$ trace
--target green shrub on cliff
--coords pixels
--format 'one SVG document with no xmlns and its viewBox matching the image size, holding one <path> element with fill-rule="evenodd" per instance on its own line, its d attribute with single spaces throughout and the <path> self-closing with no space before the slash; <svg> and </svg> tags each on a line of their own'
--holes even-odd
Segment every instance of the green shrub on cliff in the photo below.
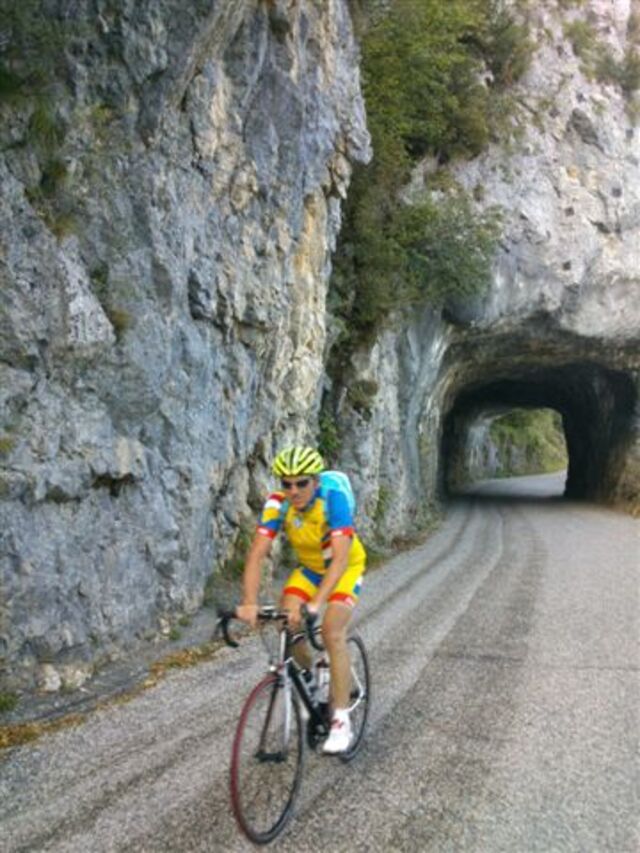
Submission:
<svg viewBox="0 0 640 853">
<path fill-rule="evenodd" d="M 445 159 L 458 155 L 474 156 L 486 146 L 490 132 L 490 101 L 497 89 L 515 82 L 528 67 L 533 49 L 524 24 L 518 23 L 499 3 L 476 0 L 451 0 L 447 4 L 432 0 L 396 0 L 389 13 L 367 32 L 363 40 L 363 78 L 369 125 L 373 139 L 375 156 L 382 169 L 393 167 L 401 148 L 411 160 L 433 152 Z M 393 152 L 394 162 L 388 162 Z"/>
<path fill-rule="evenodd" d="M 344 222 L 334 262 L 334 272 L 329 303 L 333 312 L 344 318 L 351 335 L 374 334 L 392 310 L 420 302 L 442 303 L 448 296 L 464 296 L 482 289 L 488 282 L 491 260 L 500 228 L 495 212 L 475 213 L 472 200 L 458 189 L 442 193 L 442 175 L 449 161 L 477 156 L 497 133 L 495 103 L 526 68 L 533 50 L 524 25 L 516 22 L 497 1 L 457 0 L 444 4 L 436 0 L 397 0 L 386 15 L 378 16 L 362 38 L 363 85 L 374 154 L 371 165 L 356 170 L 345 209 Z M 408 206 L 400 197 L 414 163 L 429 155 L 435 162 L 422 202 Z"/>
<path fill-rule="evenodd" d="M 478 101 L 484 101 L 485 91 L 478 81 L 476 73 L 478 65 L 473 53 L 460 40 L 477 26 L 477 14 L 473 4 L 456 2 L 450 4 L 398 2 L 388 16 L 366 36 L 363 46 L 363 74 L 368 117 L 374 143 L 374 151 L 379 160 L 384 160 L 391 151 L 402 150 L 404 160 L 421 156 L 430 151 L 446 151 L 452 155 L 458 150 L 482 147 L 486 140 L 486 128 L 480 128 L 480 139 L 465 139 L 466 110 L 478 111 Z M 379 165 L 388 168 L 393 164 L 385 162 Z"/>
<path fill-rule="evenodd" d="M 475 211 L 466 195 L 461 193 L 434 198 L 428 197 L 418 204 L 399 204 L 390 210 L 382 202 L 375 204 L 375 187 L 365 195 L 366 202 L 355 213 L 353 226 L 357 239 L 346 248 L 350 253 L 349 262 L 338 265 L 334 295 L 341 293 L 344 299 L 352 288 L 356 295 L 351 308 L 351 327 L 360 332 L 376 329 L 394 309 L 427 301 L 434 305 L 442 304 L 449 296 L 464 297 L 483 289 L 488 283 L 496 240 L 500 232 L 500 219 L 497 211 L 488 211 L 480 215 Z"/>
<path fill-rule="evenodd" d="M 628 48 L 621 60 L 616 59 L 610 51 L 604 49 L 599 56 L 595 68 L 595 74 L 601 82 L 608 83 L 619 86 L 626 98 L 630 98 L 640 87 L 640 52 L 633 48 Z"/>
</svg>

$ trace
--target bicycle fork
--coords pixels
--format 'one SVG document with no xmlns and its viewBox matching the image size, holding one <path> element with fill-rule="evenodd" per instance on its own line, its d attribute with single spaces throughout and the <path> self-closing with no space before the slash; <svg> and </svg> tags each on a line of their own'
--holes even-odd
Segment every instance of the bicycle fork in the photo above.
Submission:
<svg viewBox="0 0 640 853">
<path fill-rule="evenodd" d="M 282 647 L 279 659 L 285 662 L 278 665 L 272 664 L 271 669 L 275 677 L 267 711 L 261 733 L 256 757 L 258 761 L 278 763 L 286 761 L 288 754 L 292 724 L 293 707 L 292 680 L 290 673 L 291 659 L 284 654 L 286 648 Z M 268 748 L 270 737 L 273 739 L 274 728 L 278 731 L 281 741 L 277 750 L 273 751 Z M 282 714 L 282 725 L 278 717 L 278 703 L 280 699 L 283 703 Z M 286 644 L 286 637 L 282 631 L 281 642 Z M 294 678 L 296 673 L 292 669 Z"/>
</svg>

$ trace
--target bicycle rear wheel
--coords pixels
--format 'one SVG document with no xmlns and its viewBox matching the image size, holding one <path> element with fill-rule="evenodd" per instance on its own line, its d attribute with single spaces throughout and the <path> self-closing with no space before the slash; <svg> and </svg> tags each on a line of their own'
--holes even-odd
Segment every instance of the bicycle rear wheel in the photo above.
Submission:
<svg viewBox="0 0 640 853">
<path fill-rule="evenodd" d="M 349 710 L 353 735 L 349 749 L 339 755 L 343 762 L 348 762 L 355 756 L 361 745 L 368 718 L 370 699 L 370 675 L 367 655 L 364 643 L 359 634 L 354 632 L 349 635 L 347 640 L 351 666 L 351 686 Z"/>
<path fill-rule="evenodd" d="M 303 731 L 299 707 L 291 698 L 287 701 L 286 691 L 277 675 L 269 674 L 253 689 L 244 706 L 237 726 L 232 752 L 230 788 L 233 811 L 241 829 L 250 840 L 257 844 L 268 843 L 280 833 L 292 815 L 293 806 L 301 780 L 303 761 Z"/>
</svg>

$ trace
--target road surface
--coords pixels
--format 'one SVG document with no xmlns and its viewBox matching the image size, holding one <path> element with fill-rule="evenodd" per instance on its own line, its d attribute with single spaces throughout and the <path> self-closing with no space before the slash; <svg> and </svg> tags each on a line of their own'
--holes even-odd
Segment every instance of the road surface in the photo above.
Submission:
<svg viewBox="0 0 640 853">
<path fill-rule="evenodd" d="M 371 723 L 363 752 L 349 766 L 331 758 L 309 754 L 298 813 L 274 848 L 285 851 L 562 851 L 636 853 L 640 850 L 639 710 L 640 568 L 640 524 L 623 513 L 559 500 L 559 477 L 536 477 L 489 483 L 453 504 L 442 526 L 422 547 L 404 553 L 367 576 L 357 620 L 370 652 L 374 692 Z M 229 805 L 227 776 L 232 735 L 242 700 L 265 666 L 258 640 L 250 637 L 237 652 L 225 648 L 212 661 L 173 674 L 131 702 L 94 712 L 85 723 L 0 755 L 0 850 L 12 851 L 240 851 L 253 849 L 237 833 Z"/>
</svg>

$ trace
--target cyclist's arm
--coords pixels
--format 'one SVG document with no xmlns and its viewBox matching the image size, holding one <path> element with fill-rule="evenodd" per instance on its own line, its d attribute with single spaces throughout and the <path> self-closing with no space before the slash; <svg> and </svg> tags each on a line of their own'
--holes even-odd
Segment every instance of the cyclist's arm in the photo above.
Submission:
<svg viewBox="0 0 640 853">
<path fill-rule="evenodd" d="M 243 576 L 243 598 L 242 603 L 236 610 L 237 617 L 255 627 L 257 619 L 259 592 L 262 562 L 270 551 L 272 544 L 282 525 L 284 507 L 284 494 L 280 492 L 273 492 L 268 497 L 264 505 L 255 535 L 246 558 Z"/>
<path fill-rule="evenodd" d="M 258 596 L 260 584 L 262 562 L 271 550 L 273 540 L 260 533 L 256 533 L 248 553 L 245 563 L 243 577 L 243 598 L 242 603 L 236 610 L 237 617 L 253 626 L 256 624 L 258 608 Z"/>
<path fill-rule="evenodd" d="M 331 593 L 347 567 L 352 540 L 350 536 L 334 536 L 332 539 L 332 559 L 317 590 L 310 603 L 312 610 L 318 609 L 327 602 Z"/>
</svg>

